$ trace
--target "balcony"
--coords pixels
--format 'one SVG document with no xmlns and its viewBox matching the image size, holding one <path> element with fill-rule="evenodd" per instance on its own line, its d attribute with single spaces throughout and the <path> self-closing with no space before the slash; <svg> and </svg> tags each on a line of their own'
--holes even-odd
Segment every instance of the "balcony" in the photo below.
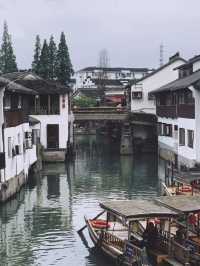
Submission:
<svg viewBox="0 0 200 266">
<path fill-rule="evenodd" d="M 177 116 L 177 109 L 176 105 L 161 105 L 156 107 L 156 112 L 157 116 L 162 117 L 172 118 L 176 118 Z"/>
<path fill-rule="evenodd" d="M 42 107 L 43 106 L 39 107 L 32 107 L 30 110 L 30 114 L 33 115 L 59 115 L 60 113 L 59 106 L 53 106 L 50 108 L 46 107 Z"/>
<path fill-rule="evenodd" d="M 5 126 L 8 127 L 13 127 L 17 126 L 26 122 L 28 122 L 28 116 L 26 112 L 22 111 L 8 110 L 10 111 L 5 111 L 4 116 L 5 114 Z"/>
<path fill-rule="evenodd" d="M 195 105 L 193 104 L 179 104 L 178 107 L 178 117 L 185 118 L 194 119 L 195 117 Z"/>
<path fill-rule="evenodd" d="M 195 117 L 195 105 L 193 104 L 180 104 L 178 105 L 161 105 L 156 107 L 156 110 L 157 116 L 161 117 L 172 118 L 172 119 L 175 118 L 179 117 L 182 118 L 194 119 Z"/>
</svg>

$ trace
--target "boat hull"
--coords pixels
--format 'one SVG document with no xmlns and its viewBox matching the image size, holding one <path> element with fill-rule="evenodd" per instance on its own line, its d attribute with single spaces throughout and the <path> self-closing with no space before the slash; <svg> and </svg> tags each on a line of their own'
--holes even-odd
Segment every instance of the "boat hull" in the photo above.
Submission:
<svg viewBox="0 0 200 266">
<path fill-rule="evenodd" d="M 127 261 L 121 261 L 121 257 L 123 254 L 120 250 L 116 250 L 118 249 L 112 247 L 104 242 L 102 241 L 100 244 L 100 239 L 99 237 L 93 228 L 91 224 L 90 220 L 89 220 L 85 218 L 85 220 L 88 230 L 90 237 L 92 241 L 96 248 L 97 248 L 104 253 L 103 254 L 110 258 L 111 260 L 115 262 L 119 262 L 120 264 L 118 265 L 131 266 L 138 266 L 138 264 L 136 263 L 130 263 Z"/>
</svg>

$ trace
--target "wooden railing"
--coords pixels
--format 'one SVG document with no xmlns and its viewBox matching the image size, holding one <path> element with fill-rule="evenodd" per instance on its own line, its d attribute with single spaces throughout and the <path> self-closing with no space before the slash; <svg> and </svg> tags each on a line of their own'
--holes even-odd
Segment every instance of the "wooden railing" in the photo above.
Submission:
<svg viewBox="0 0 200 266">
<path fill-rule="evenodd" d="M 195 105 L 193 104 L 179 104 L 177 105 L 159 105 L 156 107 L 156 111 L 157 115 L 161 117 L 165 117 L 174 118 L 179 117 L 192 119 L 195 118 Z"/>
<path fill-rule="evenodd" d="M 116 236 L 112 234 L 105 231 L 102 231 L 102 237 L 103 241 L 107 242 L 106 243 L 115 247 L 121 251 L 122 251 L 123 253 L 124 249 L 125 242 Z"/>
<path fill-rule="evenodd" d="M 193 104 L 179 104 L 178 107 L 178 116 L 184 118 L 194 119 L 195 117 L 195 105 Z"/>
<path fill-rule="evenodd" d="M 171 242 L 170 255 L 178 261 L 184 265 L 187 263 L 189 263 L 190 254 L 189 249 L 178 243 L 174 240 L 171 240 Z"/>
<path fill-rule="evenodd" d="M 8 127 L 14 127 L 26 122 L 28 122 L 28 117 L 27 113 L 26 113 L 23 111 L 5 111 L 5 126 Z"/>
<path fill-rule="evenodd" d="M 172 105 L 168 106 L 162 105 L 164 106 L 160 105 L 162 106 L 157 106 L 156 108 L 156 112 L 158 116 L 163 117 L 176 118 L 177 116 L 177 114 L 176 105 Z"/>
<path fill-rule="evenodd" d="M 102 231 L 102 240 L 106 243 L 118 249 L 122 252 L 123 252 L 123 255 L 129 259 L 127 260 L 133 260 L 131 261 L 140 263 L 137 265 L 144 265 L 146 264 L 141 262 L 145 262 L 147 259 L 147 255 L 145 250 L 138 247 L 131 243 L 127 240 L 123 240 L 112 234 L 107 232 L 108 231 Z M 130 257 L 130 248 L 131 250 L 132 257 Z M 129 255 L 127 253 L 128 251 Z"/>
<path fill-rule="evenodd" d="M 35 108 L 35 107 L 30 109 L 30 114 L 35 115 L 56 115 L 60 114 L 59 106 L 51 106 L 51 107 L 49 110 L 48 107 L 41 107 L 43 106 L 39 107 Z"/>
<path fill-rule="evenodd" d="M 165 253 L 168 253 L 169 241 L 172 236 L 173 235 L 169 234 L 169 232 L 164 231 L 160 231 L 158 235 L 158 237 L 156 241 L 156 248 L 161 251 Z"/>
<path fill-rule="evenodd" d="M 123 107 L 86 107 L 88 108 L 84 107 L 80 108 L 76 107 L 78 108 L 73 108 L 73 113 L 108 113 L 123 112 L 127 112 L 127 109 Z"/>
</svg>

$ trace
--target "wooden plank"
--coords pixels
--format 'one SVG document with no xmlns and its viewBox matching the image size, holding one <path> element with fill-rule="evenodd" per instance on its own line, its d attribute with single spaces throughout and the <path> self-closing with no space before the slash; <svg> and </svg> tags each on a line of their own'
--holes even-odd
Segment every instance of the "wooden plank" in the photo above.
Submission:
<svg viewBox="0 0 200 266">
<path fill-rule="evenodd" d="M 165 262 L 172 266 L 182 266 L 184 265 L 178 262 L 172 258 L 165 258 L 164 261 Z"/>
</svg>

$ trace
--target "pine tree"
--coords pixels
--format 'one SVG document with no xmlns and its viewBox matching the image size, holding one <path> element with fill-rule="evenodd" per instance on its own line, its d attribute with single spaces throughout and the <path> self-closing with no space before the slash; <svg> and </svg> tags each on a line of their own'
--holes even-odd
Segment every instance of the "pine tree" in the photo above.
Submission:
<svg viewBox="0 0 200 266">
<path fill-rule="evenodd" d="M 55 45 L 53 34 L 50 38 L 49 45 L 49 78 L 52 80 L 56 78 L 55 69 L 56 58 L 57 50 L 56 43 Z"/>
<path fill-rule="evenodd" d="M 7 23 L 5 21 L 4 23 L 4 28 L 2 42 L 0 53 L 0 71 L 1 73 L 5 73 L 14 72 L 18 70 L 17 68 L 16 57 L 14 54 L 13 48 L 12 46 L 11 35 L 9 35 Z"/>
<path fill-rule="evenodd" d="M 38 72 L 39 75 L 45 79 L 49 79 L 49 48 L 46 40 L 45 38 L 41 52 L 39 63 Z"/>
<path fill-rule="evenodd" d="M 69 84 L 71 76 L 73 73 L 73 69 L 70 58 L 68 48 L 67 46 L 64 32 L 61 33 L 60 42 L 58 48 L 56 59 L 56 76 L 59 82 L 60 81 L 63 85 Z"/>
<path fill-rule="evenodd" d="M 34 54 L 34 59 L 32 63 L 32 71 L 37 74 L 39 74 L 39 63 L 41 52 L 41 46 L 40 37 L 38 34 L 36 37 L 35 47 Z"/>
</svg>

